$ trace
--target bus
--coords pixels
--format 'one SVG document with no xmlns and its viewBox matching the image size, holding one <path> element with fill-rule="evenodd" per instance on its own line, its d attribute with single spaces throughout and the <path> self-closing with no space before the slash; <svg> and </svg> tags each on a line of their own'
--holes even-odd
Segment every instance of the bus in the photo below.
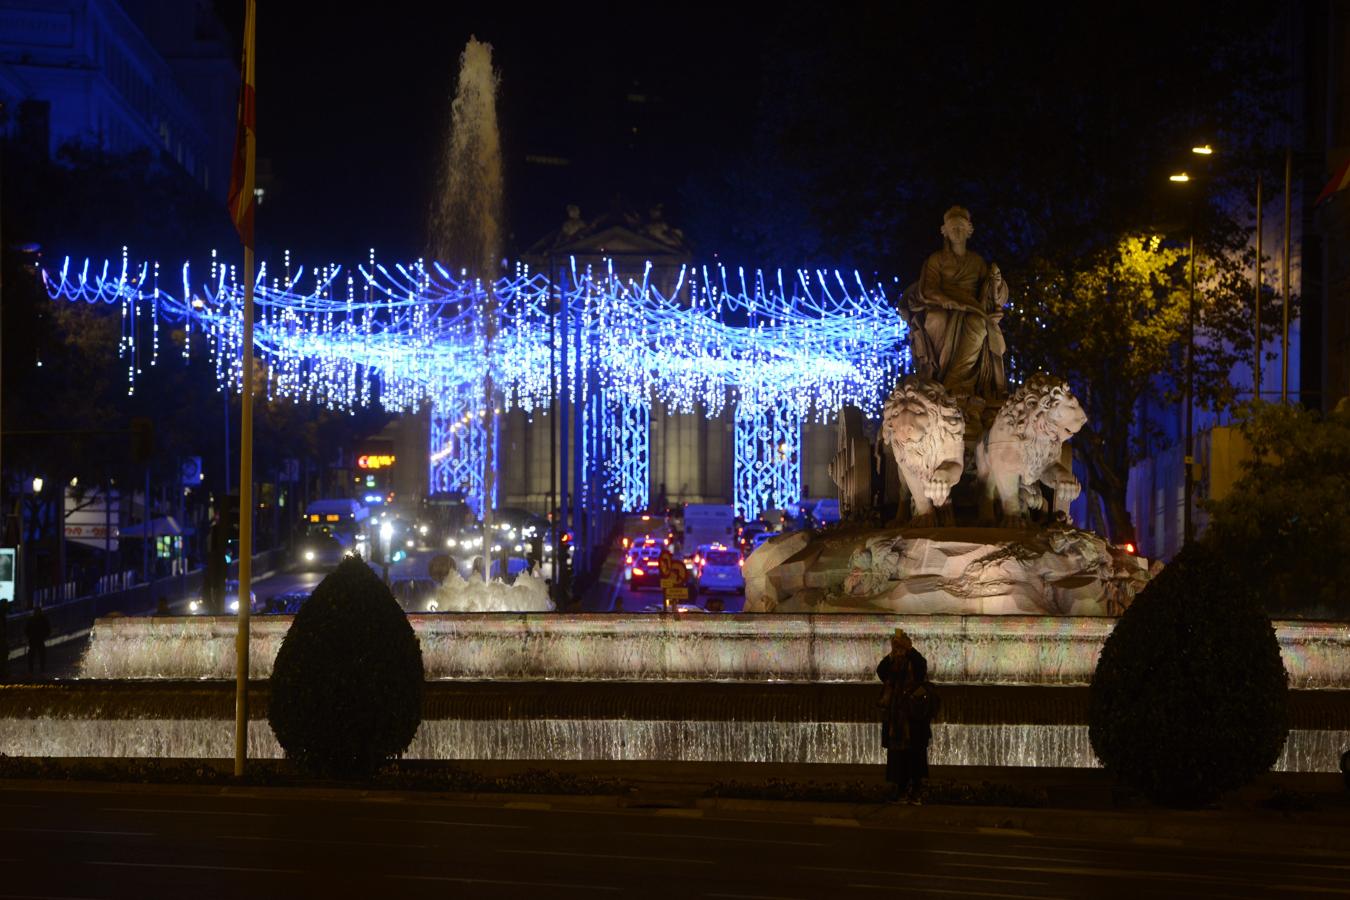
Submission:
<svg viewBox="0 0 1350 900">
<path fill-rule="evenodd" d="M 368 555 L 369 539 L 367 532 L 369 509 L 354 499 L 321 499 L 310 502 L 303 517 L 305 529 L 297 560 L 305 568 L 326 567 L 337 564 L 345 554 L 358 553 L 364 557 Z"/>
</svg>

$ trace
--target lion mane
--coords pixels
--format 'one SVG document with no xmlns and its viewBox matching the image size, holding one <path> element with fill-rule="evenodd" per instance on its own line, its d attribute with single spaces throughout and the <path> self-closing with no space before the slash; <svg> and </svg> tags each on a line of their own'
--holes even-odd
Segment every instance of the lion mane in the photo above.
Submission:
<svg viewBox="0 0 1350 900">
<path fill-rule="evenodd" d="M 930 473 L 952 457 L 954 448 L 959 459 L 964 443 L 964 419 L 961 409 L 939 383 L 923 376 L 912 375 L 904 379 L 886 401 L 883 412 L 882 435 L 892 450 L 898 464 L 919 472 Z M 900 442 L 893 433 L 893 425 L 901 410 L 909 401 L 918 399 L 926 414 L 926 428 L 923 435 L 918 441 Z"/>
<path fill-rule="evenodd" d="M 1036 480 L 1051 462 L 1059 456 L 1062 443 L 1050 427 L 1050 411 L 1069 403 L 1078 404 L 1068 384 L 1062 379 L 1042 373 L 1037 373 L 1028 378 L 1018 390 L 1005 402 L 988 437 L 991 442 L 1012 440 L 1021 443 L 1025 450 L 1023 477 L 1028 482 Z"/>
</svg>

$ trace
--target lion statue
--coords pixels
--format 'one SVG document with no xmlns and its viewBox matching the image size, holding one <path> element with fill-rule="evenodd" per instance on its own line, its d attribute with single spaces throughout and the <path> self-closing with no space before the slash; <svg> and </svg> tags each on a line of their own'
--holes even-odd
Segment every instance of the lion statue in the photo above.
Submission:
<svg viewBox="0 0 1350 900">
<path fill-rule="evenodd" d="M 897 463 L 901 483 L 899 516 L 903 517 L 906 505 L 910 505 L 910 526 L 927 527 L 951 522 L 950 491 L 959 482 L 964 470 L 964 445 L 965 423 L 962 410 L 939 382 L 925 376 L 911 375 L 904 379 L 885 403 L 880 438 L 890 449 Z"/>
<path fill-rule="evenodd" d="M 1039 486 L 1044 485 L 1053 491 L 1053 514 L 1067 517 L 1069 504 L 1081 493 L 1081 485 L 1072 473 L 1072 454 L 1066 442 L 1086 424 L 1087 417 L 1065 381 L 1039 372 L 1030 377 L 1001 407 L 994 422 L 975 448 L 976 471 L 981 485 L 981 522 L 994 523 L 993 499 L 998 498 L 1004 524 L 1026 524 L 1030 512 L 1042 510 L 1046 506 Z"/>
</svg>

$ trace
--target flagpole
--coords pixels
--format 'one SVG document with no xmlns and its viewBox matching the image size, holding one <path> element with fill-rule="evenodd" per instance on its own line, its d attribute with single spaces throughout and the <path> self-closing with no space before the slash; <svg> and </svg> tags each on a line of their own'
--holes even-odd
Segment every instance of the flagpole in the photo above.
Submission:
<svg viewBox="0 0 1350 900">
<path fill-rule="evenodd" d="M 254 499 L 252 469 L 254 368 L 254 241 L 253 226 L 256 153 L 254 96 L 255 74 L 255 1 L 247 0 L 244 45 L 244 82 L 241 92 L 239 125 L 244 143 L 244 169 L 239 195 L 235 199 L 236 224 L 241 226 L 244 248 L 244 288 L 240 449 L 240 534 L 238 612 L 236 636 L 236 698 L 234 776 L 244 776 L 248 734 L 248 693 Z"/>
</svg>

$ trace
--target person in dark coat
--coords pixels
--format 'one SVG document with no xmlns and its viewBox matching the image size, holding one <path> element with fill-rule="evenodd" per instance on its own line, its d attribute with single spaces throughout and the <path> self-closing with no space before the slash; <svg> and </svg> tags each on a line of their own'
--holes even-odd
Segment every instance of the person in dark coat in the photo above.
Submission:
<svg viewBox="0 0 1350 900">
<path fill-rule="evenodd" d="M 902 629 L 897 629 L 891 639 L 891 652 L 882 659 L 875 670 L 884 687 L 880 704 L 883 708 L 882 745 L 887 749 L 886 780 L 893 785 L 894 798 L 919 806 L 923 779 L 928 775 L 927 751 L 931 736 L 931 726 L 926 694 L 927 660 L 915 649 L 909 636 Z"/>
<path fill-rule="evenodd" d="M 50 624 L 41 607 L 37 606 L 26 624 L 26 634 L 28 645 L 27 665 L 29 674 L 33 673 L 35 662 L 39 673 L 45 673 L 46 651 L 46 642 L 51 632 Z"/>
</svg>

